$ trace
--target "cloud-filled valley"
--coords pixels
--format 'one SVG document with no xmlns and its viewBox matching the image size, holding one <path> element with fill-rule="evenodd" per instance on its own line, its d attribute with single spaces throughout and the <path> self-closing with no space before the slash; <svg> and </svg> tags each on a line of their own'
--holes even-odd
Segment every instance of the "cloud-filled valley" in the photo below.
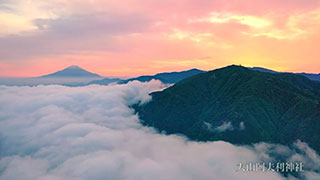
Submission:
<svg viewBox="0 0 320 180">
<path fill-rule="evenodd" d="M 162 134 L 151 128 L 142 126 L 139 122 L 138 116 L 129 106 L 138 103 L 145 103 L 151 100 L 150 92 L 157 91 L 167 87 L 159 81 L 152 80 L 146 83 L 134 81 L 127 84 L 106 86 L 94 85 L 82 87 L 69 87 L 54 85 L 47 86 L 21 87 L 0 86 L 0 180 L 97 180 L 113 179 L 118 180 L 147 180 L 152 179 L 161 180 L 182 179 L 186 180 L 191 179 L 275 179 L 296 179 L 290 175 L 286 178 L 275 172 L 237 172 L 237 164 L 249 162 L 274 161 L 276 156 L 283 155 L 286 161 L 298 161 L 305 163 L 305 170 L 299 178 L 314 179 L 319 179 L 320 159 L 318 155 L 304 143 L 299 141 L 290 148 L 286 146 L 263 143 L 256 144 L 252 146 L 237 146 L 223 141 L 207 142 L 201 142 L 189 141 L 183 136 Z"/>
</svg>

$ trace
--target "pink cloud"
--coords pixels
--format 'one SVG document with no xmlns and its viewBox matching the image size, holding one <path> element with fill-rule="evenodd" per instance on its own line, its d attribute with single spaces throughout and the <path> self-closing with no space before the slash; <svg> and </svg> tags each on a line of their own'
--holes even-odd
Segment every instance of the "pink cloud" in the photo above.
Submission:
<svg viewBox="0 0 320 180">
<path fill-rule="evenodd" d="M 58 67 L 73 64 L 78 64 L 109 75 L 117 75 L 121 76 L 123 71 L 114 69 L 127 69 L 123 74 L 128 75 L 135 75 L 144 71 L 151 73 L 168 70 L 191 68 L 199 65 L 198 57 L 212 57 L 203 62 L 200 68 L 211 69 L 232 63 L 261 66 L 274 64 L 275 69 L 288 63 L 288 70 L 302 70 L 317 72 L 314 64 L 318 64 L 316 47 L 320 46 L 320 42 L 316 35 L 319 30 L 320 9 L 319 0 L 285 0 L 281 1 L 275 0 L 256 1 L 252 0 L 232 0 L 228 1 L 218 0 L 179 0 L 175 1 L 167 0 L 160 1 L 156 0 L 130 0 L 123 2 L 114 0 L 80 1 L 50 0 L 40 4 L 36 0 L 31 3 L 37 10 L 30 12 L 24 1 L 8 1 L 8 6 L 16 10 L 9 13 L 24 13 L 30 17 L 40 17 L 31 19 L 31 23 L 36 27 L 35 31 L 23 32 L 18 35 L 0 35 L 0 76 L 26 76 L 39 75 L 44 71 L 53 71 Z M 215 13 L 218 17 L 229 16 L 225 19 L 217 22 L 203 21 L 191 22 L 195 20 L 209 18 Z M 34 71 L 34 66 L 38 67 L 47 66 L 40 71 Z M 159 61 L 171 63 L 159 67 Z M 108 70 L 100 67 L 110 67 L 114 70 Z M 304 63 L 309 64 L 304 66 L 300 63 L 302 58 Z M 0 14 L 5 11 L 0 8 Z M 297 53 L 296 49 L 303 49 Z M 45 14 L 49 18 L 43 18 Z M 280 66 L 279 61 L 284 62 Z M 301 42 L 305 44 L 302 48 Z"/>
</svg>

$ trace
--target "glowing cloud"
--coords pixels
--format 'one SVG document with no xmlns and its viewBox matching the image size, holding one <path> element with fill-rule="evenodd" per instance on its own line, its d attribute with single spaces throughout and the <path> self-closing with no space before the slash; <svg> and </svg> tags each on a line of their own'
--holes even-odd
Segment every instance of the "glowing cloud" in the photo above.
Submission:
<svg viewBox="0 0 320 180">
<path fill-rule="evenodd" d="M 192 20 L 189 22 L 201 22 L 220 23 L 230 23 L 235 22 L 233 23 L 238 23 L 249 26 L 253 28 L 262 28 L 267 27 L 272 25 L 272 24 L 269 20 L 261 18 L 256 16 L 244 15 L 239 15 L 228 13 L 222 13 L 212 12 L 208 18 L 199 19 L 197 20 Z"/>
<path fill-rule="evenodd" d="M 228 65 L 233 63 L 252 66 L 262 66 L 276 70 L 293 71 L 305 71 L 319 73 L 318 47 L 320 43 L 318 33 L 320 29 L 319 21 L 319 0 L 295 0 L 289 1 L 267 0 L 258 1 L 250 0 L 237 1 L 209 0 L 198 1 L 194 0 L 168 1 L 127 0 L 125 4 L 120 1 L 103 1 L 53 0 L 43 1 L 3 0 L 0 4 L 0 65 L 0 76 L 39 76 L 65 67 L 74 64 L 87 68 L 94 72 L 107 76 L 134 76 L 144 74 L 153 74 L 164 71 L 184 70 L 188 68 L 200 68 L 207 70 Z M 199 59 L 203 57 L 209 57 L 204 64 L 195 63 L 182 64 L 181 62 Z M 153 65 L 160 61 L 171 63 L 158 67 Z"/>
</svg>

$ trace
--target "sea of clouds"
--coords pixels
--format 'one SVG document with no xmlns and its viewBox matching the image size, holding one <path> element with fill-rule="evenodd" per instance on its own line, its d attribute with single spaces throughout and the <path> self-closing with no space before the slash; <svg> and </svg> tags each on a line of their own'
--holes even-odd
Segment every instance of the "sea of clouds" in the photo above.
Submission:
<svg viewBox="0 0 320 180">
<path fill-rule="evenodd" d="M 265 180 L 296 179 L 292 176 L 285 177 L 275 172 L 247 172 L 237 171 L 239 162 L 251 162 L 272 161 L 276 155 L 284 155 L 287 160 L 304 162 L 306 170 L 298 178 L 313 179 L 319 179 L 320 159 L 318 155 L 304 143 L 299 141 L 290 148 L 285 146 L 262 143 L 251 146 L 237 146 L 223 141 L 209 142 L 198 142 L 190 141 L 181 136 L 159 134 L 152 128 L 141 126 L 138 116 L 129 106 L 138 103 L 145 103 L 151 100 L 149 93 L 167 87 L 159 81 L 154 80 L 146 83 L 132 82 L 122 85 L 112 85 L 106 86 L 92 85 L 84 87 L 68 87 L 56 85 L 28 87 L 29 86 L 18 87 L 0 86 L 0 180 L 154 180 L 211 180 L 256 179 Z"/>
</svg>

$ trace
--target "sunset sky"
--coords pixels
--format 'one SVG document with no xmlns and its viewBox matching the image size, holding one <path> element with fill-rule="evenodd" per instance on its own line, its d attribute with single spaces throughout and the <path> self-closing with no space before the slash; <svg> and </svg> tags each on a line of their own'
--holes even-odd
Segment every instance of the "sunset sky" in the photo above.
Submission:
<svg viewBox="0 0 320 180">
<path fill-rule="evenodd" d="M 38 76 L 56 71 L 71 65 L 78 65 L 88 70 L 104 76 L 115 76 L 126 77 L 144 74 L 152 74 L 165 71 L 178 71 L 193 68 L 208 70 L 232 64 L 240 64 L 246 66 L 259 66 L 281 71 L 304 72 L 320 73 L 320 0 L 127 0 L 123 1 L 118 0 L 0 0 L 0 77 L 27 77 Z"/>
</svg>

